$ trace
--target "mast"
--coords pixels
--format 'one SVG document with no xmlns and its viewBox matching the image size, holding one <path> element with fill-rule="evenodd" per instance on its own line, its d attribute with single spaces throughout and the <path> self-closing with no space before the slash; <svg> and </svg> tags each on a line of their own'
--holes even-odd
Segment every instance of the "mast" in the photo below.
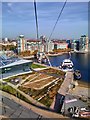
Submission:
<svg viewBox="0 0 90 120">
<path fill-rule="evenodd" d="M 37 15 L 37 11 L 36 0 L 34 0 L 34 6 L 35 14 L 36 26 L 36 36 L 37 40 L 39 40 L 38 27 L 38 22 Z M 38 52 L 39 50 L 39 41 L 38 43 Z"/>
</svg>

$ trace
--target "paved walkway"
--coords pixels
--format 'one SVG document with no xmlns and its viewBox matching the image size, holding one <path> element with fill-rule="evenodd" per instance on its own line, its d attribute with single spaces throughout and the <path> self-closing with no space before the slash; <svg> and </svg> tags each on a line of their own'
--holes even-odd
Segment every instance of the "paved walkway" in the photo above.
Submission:
<svg viewBox="0 0 90 120">
<path fill-rule="evenodd" d="M 66 95 L 62 109 L 62 113 L 63 112 L 66 114 L 68 114 L 68 108 L 70 107 L 74 107 L 74 106 L 82 108 L 85 107 L 87 107 L 87 103 L 80 100 L 75 96 L 70 94 L 66 94 Z M 76 101 L 72 101 L 75 100 L 76 99 Z M 71 101 L 71 102 L 70 103 L 70 101 Z"/>
<path fill-rule="evenodd" d="M 32 109 L 28 107 L 28 108 L 24 105 L 21 104 L 21 100 L 18 99 L 14 97 L 14 98 L 9 94 L 7 94 L 3 92 L 4 93 L 0 94 L 0 97 L 2 97 L 2 101 L 0 101 L 0 109 L 2 110 L 2 114 L 0 115 L 2 115 L 9 118 L 38 118 L 40 115 L 36 113 L 32 110 L 30 110 Z"/>
<path fill-rule="evenodd" d="M 55 97 L 54 96 L 54 100 L 50 108 L 51 108 L 57 112 L 60 113 L 62 108 L 65 97 L 67 92 L 68 92 L 70 83 L 73 82 L 73 73 L 71 72 L 67 72 L 65 76 L 65 78 L 61 86 L 60 87 L 60 88 L 57 93 Z"/>
<path fill-rule="evenodd" d="M 69 87 L 70 83 L 74 82 L 73 81 L 73 72 L 67 72 L 65 76 L 65 78 L 61 86 L 60 85 L 60 89 L 58 91 L 59 94 L 61 94 L 65 96 L 68 91 L 69 91 Z"/>
<path fill-rule="evenodd" d="M 35 118 L 39 119 L 37 118 L 41 117 L 41 119 L 46 118 L 66 118 L 61 115 L 53 112 L 52 112 L 44 110 L 41 109 L 31 105 L 19 99 L 12 95 L 5 92 L 0 91 L 0 99 L 2 96 L 3 100 L 3 104 L 0 100 L 0 106 L 2 110 L 3 115 L 10 118 Z"/>
</svg>

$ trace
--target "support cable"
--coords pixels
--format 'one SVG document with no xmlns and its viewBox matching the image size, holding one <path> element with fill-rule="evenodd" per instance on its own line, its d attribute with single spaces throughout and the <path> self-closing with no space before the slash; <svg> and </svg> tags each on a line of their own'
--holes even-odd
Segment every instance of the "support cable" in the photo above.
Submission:
<svg viewBox="0 0 90 120">
<path fill-rule="evenodd" d="M 58 22 L 60 18 L 65 6 L 67 2 L 67 0 L 64 2 L 64 4 L 62 8 L 56 21 L 51 33 L 49 37 L 49 41 L 50 40 L 53 33 Z"/>
</svg>

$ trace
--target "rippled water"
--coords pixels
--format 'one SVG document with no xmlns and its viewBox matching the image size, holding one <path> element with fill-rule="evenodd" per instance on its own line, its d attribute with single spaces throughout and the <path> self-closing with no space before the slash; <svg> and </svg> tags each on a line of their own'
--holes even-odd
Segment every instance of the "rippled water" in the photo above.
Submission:
<svg viewBox="0 0 90 120">
<path fill-rule="evenodd" d="M 82 76 L 82 80 L 90 83 L 89 77 L 90 79 L 89 75 L 90 76 L 89 74 L 88 74 L 90 70 L 90 53 L 87 54 L 73 53 L 71 55 L 71 60 L 73 61 L 74 65 L 74 69 L 77 69 L 81 71 Z M 69 58 L 69 54 L 63 54 L 65 55 L 58 56 L 50 57 L 50 59 L 52 66 L 59 66 L 60 64 L 63 60 L 64 59 Z"/>
</svg>

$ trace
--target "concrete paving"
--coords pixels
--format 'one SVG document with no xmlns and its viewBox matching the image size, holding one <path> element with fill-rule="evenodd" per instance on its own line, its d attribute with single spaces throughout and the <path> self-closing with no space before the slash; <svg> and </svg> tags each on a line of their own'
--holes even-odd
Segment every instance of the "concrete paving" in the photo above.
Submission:
<svg viewBox="0 0 90 120">
<path fill-rule="evenodd" d="M 55 97 L 54 96 L 54 100 L 51 106 L 52 109 L 56 111 L 54 112 L 60 113 L 62 108 L 62 107 L 66 94 L 69 90 L 69 86 L 71 83 L 72 81 L 73 83 L 73 72 L 67 72 L 65 76 L 65 78 L 57 93 Z"/>
<path fill-rule="evenodd" d="M 2 91 L 0 91 L 0 98 L 4 98 L 3 99 L 3 105 L 2 103 L 2 99 L 1 99 L 0 104 L 0 108 L 3 112 L 2 111 L 0 117 L 4 116 L 2 117 L 17 118 L 35 118 L 37 119 L 41 117 L 42 119 L 45 118 L 49 118 L 47 119 L 52 118 L 68 118 L 63 116 L 64 115 L 59 114 L 46 110 L 36 107 L 23 101 L 12 95 Z"/>
<path fill-rule="evenodd" d="M 61 86 L 60 85 L 60 90 L 59 88 L 58 93 L 64 96 L 66 95 L 66 94 L 69 90 L 69 86 L 71 83 L 72 81 L 73 83 L 73 72 L 67 72 L 65 76 L 65 78 Z"/>
<path fill-rule="evenodd" d="M 3 115 L 10 118 L 38 118 L 39 116 L 39 114 L 37 114 L 31 110 L 25 107 L 26 106 L 22 106 L 18 103 L 17 103 L 12 99 L 10 99 L 4 96 L 2 96 L 3 101 L 4 102 L 0 101 L 0 108 L 2 111 L 2 115 Z"/>
<path fill-rule="evenodd" d="M 74 96 L 69 94 L 67 94 L 65 98 L 64 103 L 62 108 L 62 112 L 64 112 L 67 116 L 68 114 L 68 108 L 70 107 L 74 107 L 75 106 L 80 108 L 85 107 L 87 107 L 87 103 L 84 102 L 80 100 Z M 70 101 L 70 100 L 73 102 L 68 102 L 68 103 L 65 101 Z M 78 101 L 72 101 L 73 100 L 77 99 L 76 100 Z"/>
</svg>

